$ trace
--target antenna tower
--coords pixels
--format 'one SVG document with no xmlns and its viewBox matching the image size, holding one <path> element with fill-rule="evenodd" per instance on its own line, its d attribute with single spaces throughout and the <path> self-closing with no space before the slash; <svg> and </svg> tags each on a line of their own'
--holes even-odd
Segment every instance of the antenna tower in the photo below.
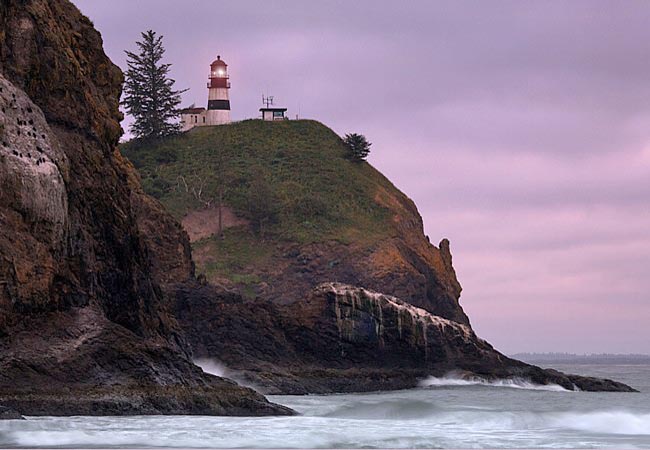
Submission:
<svg viewBox="0 0 650 450">
<path fill-rule="evenodd" d="M 274 97 L 272 96 L 266 96 L 262 95 L 262 103 L 266 105 L 266 108 L 268 108 L 273 105 L 273 101 Z"/>
</svg>

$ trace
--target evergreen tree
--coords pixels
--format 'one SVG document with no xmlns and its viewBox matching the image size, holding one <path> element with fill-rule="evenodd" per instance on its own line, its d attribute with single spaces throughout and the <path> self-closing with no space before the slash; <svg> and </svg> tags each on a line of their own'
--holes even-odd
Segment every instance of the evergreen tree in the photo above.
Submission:
<svg viewBox="0 0 650 450">
<path fill-rule="evenodd" d="M 367 141 L 366 137 L 361 134 L 354 133 L 345 135 L 344 142 L 349 151 L 348 156 L 351 160 L 359 162 L 365 160 L 370 152 L 371 143 Z"/>
<path fill-rule="evenodd" d="M 125 75 L 124 96 L 122 103 L 128 113 L 135 119 L 129 130 L 138 138 L 153 138 L 172 134 L 179 131 L 180 125 L 177 120 L 179 113 L 178 107 L 181 102 L 181 94 L 187 90 L 177 91 L 173 89 L 175 80 L 169 78 L 168 75 L 171 64 L 161 63 L 165 50 L 162 44 L 163 36 L 157 36 L 153 30 L 141 33 L 143 40 L 136 43 L 139 49 L 138 54 L 126 50 L 128 70 Z"/>
</svg>

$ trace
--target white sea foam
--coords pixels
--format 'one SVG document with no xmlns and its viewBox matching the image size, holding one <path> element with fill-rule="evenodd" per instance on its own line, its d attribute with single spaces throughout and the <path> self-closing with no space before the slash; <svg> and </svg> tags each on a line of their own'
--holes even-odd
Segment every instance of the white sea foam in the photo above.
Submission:
<svg viewBox="0 0 650 450">
<path fill-rule="evenodd" d="M 218 360 L 213 358 L 200 358 L 192 361 L 206 373 L 229 379 L 234 381 L 241 385 L 263 393 L 263 390 L 251 382 L 244 378 L 240 372 L 230 369 L 224 364 Z"/>
<path fill-rule="evenodd" d="M 265 418 L 233 418 L 196 416 L 29 418 L 25 421 L 0 422 L 0 446 L 52 447 L 56 446 L 69 447 L 196 447 L 224 448 L 247 447 L 277 448 L 296 447 L 310 448 L 359 447 L 436 447 L 451 448 L 476 446 L 497 447 L 618 447 L 625 445 L 646 448 L 650 440 L 650 414 L 641 414 L 623 411 L 571 412 L 552 412 L 473 410 L 448 410 L 432 405 L 415 405 L 415 411 L 408 411 L 404 419 L 402 408 L 410 408 L 406 404 L 402 407 L 391 401 L 373 405 L 367 404 L 357 408 L 353 407 L 325 417 L 309 416 Z M 386 411 L 373 411 L 371 405 L 377 409 Z"/>
<path fill-rule="evenodd" d="M 229 372 L 228 368 L 224 364 L 219 361 L 215 359 L 206 358 L 203 358 L 192 361 L 206 373 L 214 375 L 221 377 L 228 377 L 227 373 Z"/>
<path fill-rule="evenodd" d="M 549 384 L 543 385 L 534 383 L 524 378 L 516 377 L 504 379 L 489 380 L 475 375 L 462 375 L 452 372 L 442 377 L 429 377 L 421 381 L 418 386 L 423 387 L 454 386 L 470 386 L 477 385 L 493 387 L 501 387 L 518 389 L 568 392 L 568 390 L 556 384 Z"/>
<path fill-rule="evenodd" d="M 555 414 L 550 417 L 549 423 L 558 427 L 595 433 L 603 433 L 625 435 L 639 435 L 650 436 L 650 414 L 641 414 L 624 411 L 603 411 L 601 412 L 575 413 L 565 413 Z"/>
<path fill-rule="evenodd" d="M 509 448 L 650 448 L 650 367 L 623 368 L 601 366 L 599 374 L 614 378 L 624 372 L 623 380 L 640 389 L 640 393 L 603 393 L 589 392 L 576 395 L 526 391 L 528 380 L 496 384 L 518 385 L 513 389 L 480 388 L 468 384 L 467 373 L 456 373 L 456 378 L 436 382 L 458 386 L 450 389 L 417 389 L 376 393 L 294 396 L 269 396 L 269 400 L 288 406 L 299 412 L 299 416 L 287 417 L 132 416 L 128 417 L 29 417 L 25 420 L 0 421 L 0 447 L 135 447 L 284 448 L 288 447 L 317 448 Z M 211 373 L 230 375 L 228 368 L 212 360 L 200 363 Z"/>
</svg>

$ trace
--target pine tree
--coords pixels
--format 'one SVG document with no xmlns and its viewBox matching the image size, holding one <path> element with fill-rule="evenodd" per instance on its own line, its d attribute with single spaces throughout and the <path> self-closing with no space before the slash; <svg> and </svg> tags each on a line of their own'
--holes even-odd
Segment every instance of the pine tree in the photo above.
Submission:
<svg viewBox="0 0 650 450">
<path fill-rule="evenodd" d="M 355 133 L 345 135 L 344 142 L 349 152 L 348 155 L 349 159 L 358 162 L 365 160 L 370 152 L 370 147 L 372 144 L 368 142 L 365 136 Z"/>
<path fill-rule="evenodd" d="M 165 50 L 162 44 L 163 36 L 157 36 L 153 30 L 141 33 L 143 40 L 135 43 L 139 49 L 138 54 L 126 50 L 128 69 L 125 76 L 123 104 L 130 115 L 134 117 L 134 123 L 130 126 L 130 130 L 137 138 L 154 138 L 168 135 L 179 131 L 180 125 L 177 120 L 179 113 L 178 107 L 181 102 L 181 94 L 187 90 L 177 91 L 173 89 L 175 81 L 168 76 L 171 64 L 161 63 Z"/>
</svg>

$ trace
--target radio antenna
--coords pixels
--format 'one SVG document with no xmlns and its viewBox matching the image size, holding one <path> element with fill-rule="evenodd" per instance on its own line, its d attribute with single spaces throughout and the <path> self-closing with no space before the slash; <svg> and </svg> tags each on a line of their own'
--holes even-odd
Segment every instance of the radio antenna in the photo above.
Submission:
<svg viewBox="0 0 650 450">
<path fill-rule="evenodd" d="M 266 108 L 268 108 L 273 105 L 273 101 L 274 97 L 272 96 L 266 96 L 262 95 L 262 103 L 266 105 Z"/>
</svg>

